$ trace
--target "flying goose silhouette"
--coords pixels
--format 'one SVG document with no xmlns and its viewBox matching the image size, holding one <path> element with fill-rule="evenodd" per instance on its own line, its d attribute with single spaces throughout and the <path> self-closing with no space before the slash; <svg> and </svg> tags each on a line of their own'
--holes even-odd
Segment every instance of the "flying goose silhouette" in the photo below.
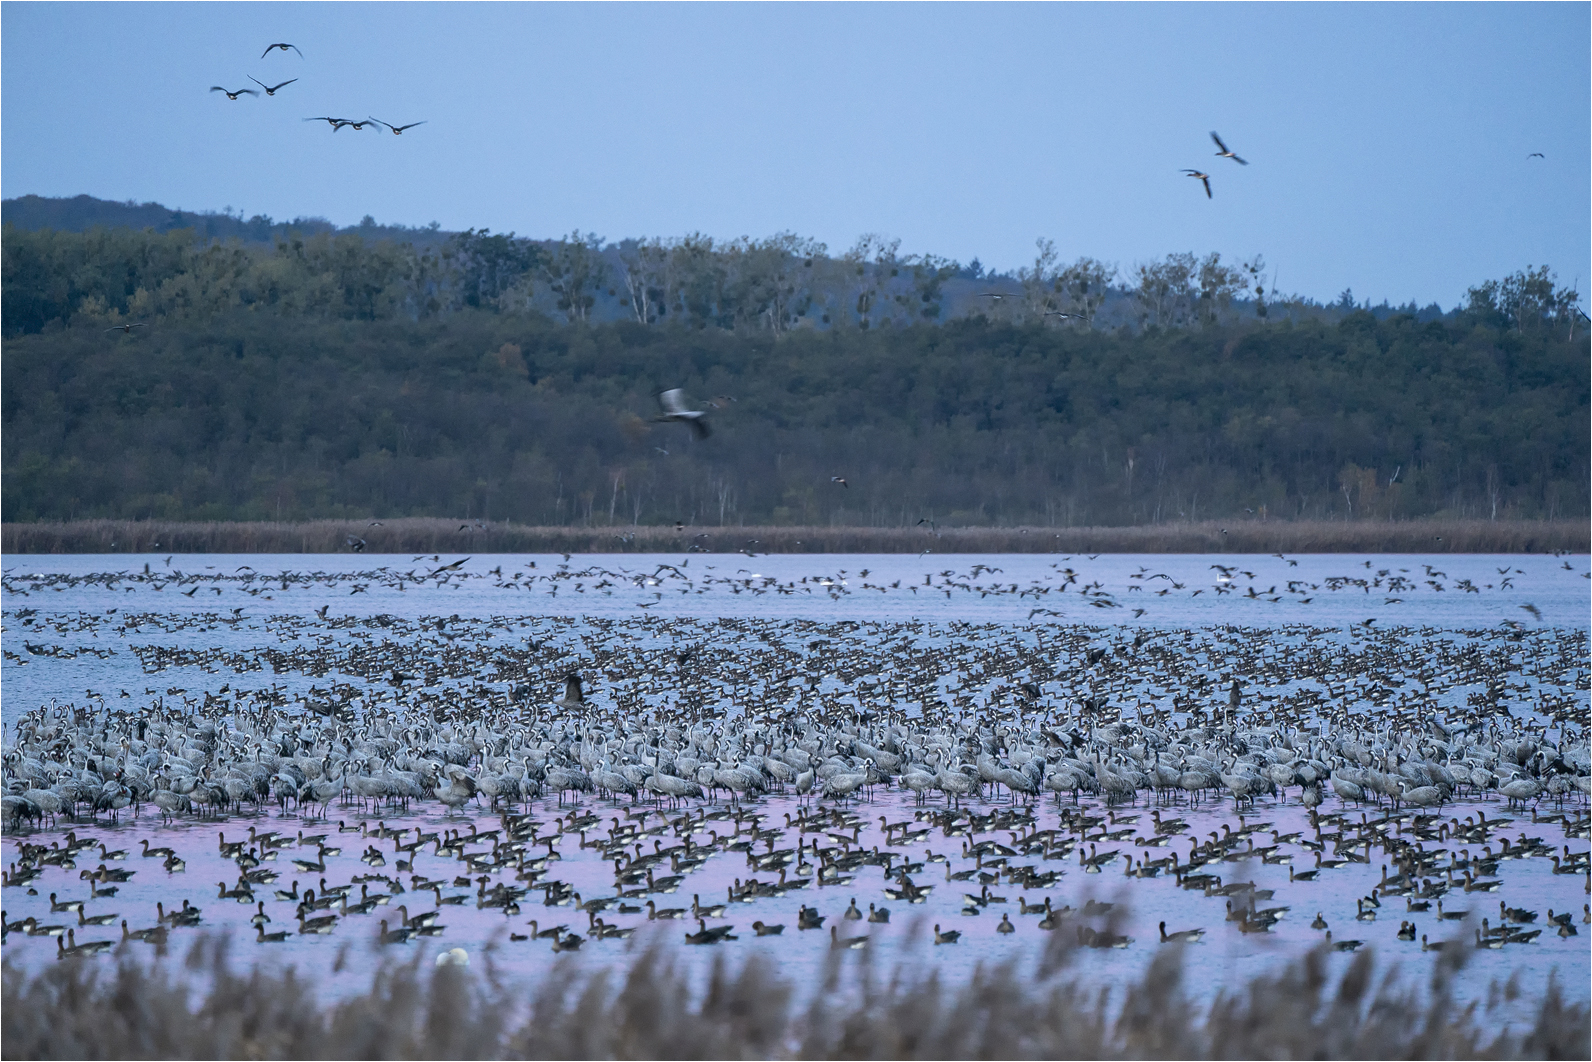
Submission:
<svg viewBox="0 0 1592 1062">
<path fill-rule="evenodd" d="M 265 92 L 267 96 L 274 96 L 275 92 L 284 87 L 295 82 L 297 78 L 288 80 L 273 86 L 268 86 L 256 79 L 250 76 L 250 80 L 261 87 Z"/>
<path fill-rule="evenodd" d="M 1247 165 L 1246 161 L 1228 149 L 1219 136 L 1215 131 L 1211 131 L 1210 136 L 1218 147 L 1219 151 L 1215 154 L 1219 157 L 1230 158 L 1240 164 Z"/>
</svg>

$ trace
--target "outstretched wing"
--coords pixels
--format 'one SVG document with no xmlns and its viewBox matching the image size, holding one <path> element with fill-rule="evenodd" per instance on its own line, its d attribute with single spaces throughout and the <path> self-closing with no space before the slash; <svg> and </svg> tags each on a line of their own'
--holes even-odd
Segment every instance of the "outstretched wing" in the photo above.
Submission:
<svg viewBox="0 0 1592 1062">
<path fill-rule="evenodd" d="M 1210 136 L 1218 147 L 1221 152 L 1225 153 L 1229 150 L 1215 131 L 1211 131 Z"/>
<path fill-rule="evenodd" d="M 1208 199 L 1213 197 L 1210 183 L 1208 178 L 1201 178 L 1205 189 L 1206 190 Z"/>
<path fill-rule="evenodd" d="M 669 389 L 662 392 L 657 396 L 660 406 L 664 413 L 673 416 L 679 416 L 689 412 L 686 408 L 684 400 L 684 393 L 682 389 Z"/>
</svg>

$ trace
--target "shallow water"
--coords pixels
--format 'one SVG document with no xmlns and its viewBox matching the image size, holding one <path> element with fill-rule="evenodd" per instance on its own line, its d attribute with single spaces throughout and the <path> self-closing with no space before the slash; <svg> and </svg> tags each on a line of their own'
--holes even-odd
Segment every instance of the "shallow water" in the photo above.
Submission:
<svg viewBox="0 0 1592 1062">
<path fill-rule="evenodd" d="M 1481 685 L 1420 686 L 1421 668 L 1467 644 L 1520 656 L 1505 702 L 1514 716 L 1534 719 L 1565 703 L 1586 725 L 1585 681 L 1546 680 L 1542 660 L 1568 645 L 1584 669 L 1589 604 L 1586 557 L 1306 556 L 699 556 L 480 557 L 427 577 L 462 557 L 279 556 L 9 557 L 4 560 L 3 709 L 8 745 L 18 716 L 41 705 L 176 706 L 221 692 L 277 687 L 287 700 L 351 686 L 372 705 L 395 697 L 385 644 L 437 665 L 416 684 L 440 696 L 509 688 L 487 665 L 495 648 L 539 644 L 549 674 L 571 666 L 586 672 L 594 701 L 660 707 L 672 699 L 642 692 L 624 663 L 693 645 L 717 662 L 690 697 L 728 715 L 790 709 L 793 692 L 773 672 L 817 678 L 814 693 L 831 706 L 877 707 L 884 699 L 917 713 L 937 698 L 955 715 L 1008 706 L 999 682 L 946 673 L 934 689 L 896 690 L 885 680 L 892 654 L 934 654 L 976 669 L 985 646 L 1056 646 L 1062 634 L 1120 646 L 1126 632 L 1201 647 L 1188 656 L 1223 677 L 1244 652 L 1327 652 L 1340 661 L 1376 653 L 1384 698 L 1421 690 L 1447 719 L 1462 713 Z M 154 924 L 155 902 L 202 906 L 204 925 L 237 930 L 236 961 L 262 956 L 327 973 L 341 947 L 351 945 L 341 978 L 359 978 L 380 918 L 408 899 L 409 914 L 432 909 L 435 894 L 409 892 L 321 937 L 292 934 L 284 944 L 254 948 L 248 918 L 257 908 L 215 898 L 239 871 L 218 849 L 216 833 L 332 831 L 329 883 L 395 870 L 392 844 L 337 831 L 339 819 L 433 830 L 496 827 L 496 815 L 474 806 L 451 816 L 433 801 L 409 810 L 331 805 L 328 824 L 278 809 L 163 827 L 152 807 L 81 828 L 129 856 L 106 865 L 138 872 L 111 898 L 90 899 L 79 871 L 99 865 L 98 848 L 25 888 L 5 889 L 6 919 L 75 925 L 75 914 L 50 914 L 49 892 L 144 927 Z M 1070 858 L 1017 857 L 1012 862 L 1063 871 L 1053 889 L 1027 892 L 1027 901 L 1079 908 L 1091 897 L 1120 904 L 1107 918 L 1065 920 L 1059 933 L 1110 923 L 1134 940 L 1127 949 L 1080 950 L 1072 970 L 1104 986 L 1135 978 L 1158 945 L 1158 926 L 1207 929 L 1205 941 L 1188 949 L 1192 984 L 1207 992 L 1246 981 L 1322 938 L 1308 923 L 1320 910 L 1338 940 L 1360 939 L 1419 974 L 1437 958 L 1395 935 L 1406 917 L 1434 940 L 1472 933 L 1472 925 L 1406 913 L 1404 900 L 1386 897 L 1374 923 L 1356 921 L 1356 903 L 1379 883 L 1382 859 L 1323 872 L 1316 883 L 1289 883 L 1288 866 L 1249 860 L 1201 868 L 1276 893 L 1258 905 L 1292 908 L 1270 934 L 1243 934 L 1224 920 L 1225 902 L 1161 878 L 1127 878 L 1121 858 L 1094 875 Z M 710 924 L 734 923 L 739 941 L 682 951 L 689 961 L 725 951 L 770 953 L 790 977 L 811 978 L 829 952 L 831 925 L 844 936 L 868 935 L 877 965 L 899 958 L 957 980 L 979 962 L 1036 958 L 1048 936 L 1017 909 L 1023 892 L 1001 880 L 989 888 L 1007 900 L 961 914 L 974 883 L 945 881 L 946 870 L 977 869 L 957 838 L 940 832 L 897 851 L 923 861 L 929 850 L 952 857 L 912 875 L 936 888 L 923 905 L 886 900 L 882 868 L 861 866 L 852 881 L 734 905 Z M 562 923 L 586 936 L 588 916 L 572 907 L 545 907 L 533 891 L 515 917 L 475 906 L 475 885 L 442 888 L 467 902 L 442 908 L 445 934 L 398 948 L 488 950 L 512 973 L 536 977 L 554 962 L 547 941 L 509 941 L 508 934 Z M 1529 1001 L 1555 972 L 1574 998 L 1587 999 L 1592 926 L 1576 935 L 1481 952 L 1457 977 L 1460 992 L 1481 999 L 1490 981 L 1514 975 Z M 1500 893 L 1450 893 L 1444 904 L 1498 921 L 1498 901 L 1543 912 L 1582 909 L 1585 879 L 1536 858 L 1500 863 Z M 1130 713 L 1174 707 L 1172 689 L 1126 669 L 1113 677 L 1042 675 L 1045 698 L 1063 704 L 1105 692 Z M 722 903 L 735 879 L 774 880 L 737 853 L 718 853 L 657 904 Z M 613 894 L 613 866 L 565 832 L 548 873 L 591 897 Z M 653 934 L 676 941 L 696 924 L 606 912 L 601 917 L 638 930 L 631 942 L 589 940 L 578 955 L 583 963 L 618 962 Z M 909 791 L 877 787 L 855 806 L 859 846 L 888 848 L 877 819 L 910 820 L 920 808 Z M 1114 809 L 1133 834 L 1096 847 L 1154 859 L 1190 846 L 1137 847 L 1154 833 L 1144 793 L 1138 806 Z M 291 881 L 318 887 L 319 874 L 294 873 L 291 847 L 272 861 L 282 880 L 255 890 L 276 929 L 294 928 L 292 903 L 268 898 Z M 1163 810 L 1190 823 L 1185 839 L 1243 826 L 1230 799 Z M 1295 790 L 1258 800 L 1243 818 L 1311 836 Z M 524 807 L 548 834 L 573 806 L 623 821 L 634 806 L 585 796 L 565 807 L 549 796 Z M 1587 842 L 1517 813 L 1488 842 L 1532 836 L 1583 852 Z M 54 960 L 54 940 L 11 934 L 4 953 L 25 966 Z M 777 792 L 747 804 L 775 827 L 813 802 Z M 1259 708 L 1311 685 L 1305 676 L 1253 680 Z M 1443 818 L 1508 814 L 1495 794 L 1445 805 Z M 188 866 L 177 875 L 138 855 L 141 840 L 178 849 Z M 889 926 L 841 918 L 851 898 L 891 908 Z M 452 882 L 460 862 L 425 852 L 412 870 Z M 1072 801 L 1047 798 L 1037 806 L 1039 828 L 1053 828 Z M 799 932 L 795 915 L 807 903 L 826 917 L 822 931 Z M 1369 691 L 1343 705 L 1369 724 L 1380 710 Z M 385 851 L 386 867 L 366 868 L 356 858 L 372 842 Z M 954 946 L 928 943 L 932 924 L 963 933 Z M 1012 805 L 988 791 L 967 804 L 980 812 Z M 752 921 L 786 925 L 781 937 L 755 938 Z M 1284 844 L 1297 870 L 1313 866 L 1309 850 Z M 77 940 L 119 937 L 115 926 L 77 931 Z M 24 838 L 58 842 L 66 824 Z M 15 861 L 19 836 L 6 836 L 3 861 Z M 1330 797 L 1323 811 L 1363 812 Z M 1224 687 L 1204 696 L 1207 710 L 1225 700 Z M 790 829 L 778 846 L 814 839 Z M 725 836 L 734 821 L 700 824 Z M 1010 830 L 976 837 L 1011 844 Z M 1004 911 L 1018 931 L 995 932 Z M 1085 796 L 1091 816 L 1109 810 Z M 606 644 L 618 660 L 597 661 Z"/>
</svg>

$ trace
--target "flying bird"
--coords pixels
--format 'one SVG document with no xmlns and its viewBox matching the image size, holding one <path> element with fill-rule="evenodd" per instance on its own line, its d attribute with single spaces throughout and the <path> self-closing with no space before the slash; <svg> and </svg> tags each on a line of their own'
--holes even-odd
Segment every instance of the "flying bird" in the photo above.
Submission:
<svg viewBox="0 0 1592 1062">
<path fill-rule="evenodd" d="M 1528 159 L 1533 157 L 1540 158 L 1545 158 L 1544 154 L 1540 152 L 1534 152 L 1527 155 Z"/>
<path fill-rule="evenodd" d="M 693 411 L 686 408 L 683 389 L 674 388 L 658 393 L 657 397 L 662 413 L 654 418 L 654 422 L 683 422 L 689 424 L 699 439 L 705 439 L 711 435 L 711 430 L 706 420 L 706 414 L 702 411 Z"/>
<path fill-rule="evenodd" d="M 274 49 L 284 51 L 291 49 L 296 52 L 303 58 L 301 50 L 295 45 L 288 43 L 274 43 L 269 45 L 262 54 L 261 59 L 267 55 Z"/>
<path fill-rule="evenodd" d="M 1190 177 L 1201 180 L 1204 186 L 1208 198 L 1213 198 L 1208 174 L 1201 172 L 1197 170 L 1185 169 L 1184 174 Z"/>
<path fill-rule="evenodd" d="M 133 328 L 145 326 L 143 322 L 133 322 L 130 323 L 118 325 L 105 329 L 106 332 L 119 331 L 129 335 Z"/>
<path fill-rule="evenodd" d="M 1076 315 L 1068 313 L 1056 311 L 1046 311 L 1043 316 L 1049 317 L 1053 316 L 1061 318 L 1081 318 L 1081 315 Z"/>
<path fill-rule="evenodd" d="M 832 483 L 836 483 L 845 488 L 849 489 L 849 485 L 844 477 L 832 476 L 831 481 Z"/>
<path fill-rule="evenodd" d="M 341 127 L 347 126 L 351 127 L 357 131 L 361 131 L 366 126 L 370 124 L 370 120 L 358 121 L 343 118 L 324 116 L 319 116 L 305 119 L 303 121 L 327 121 L 334 132 L 340 131 Z"/>
<path fill-rule="evenodd" d="M 1215 131 L 1211 131 L 1210 136 L 1218 147 L 1217 157 L 1230 158 L 1240 164 L 1247 165 L 1246 161 L 1228 149 L 1219 136 Z"/>
<path fill-rule="evenodd" d="M 295 82 L 297 78 L 288 80 L 274 86 L 268 86 L 250 76 L 250 80 L 261 87 L 265 92 L 267 96 L 274 96 L 275 92 L 284 87 Z"/>
<path fill-rule="evenodd" d="M 210 92 L 221 91 L 227 96 L 229 100 L 236 101 L 241 95 L 246 94 L 255 96 L 259 95 L 258 91 L 245 88 L 234 91 L 230 90 L 218 85 L 210 87 Z"/>
<path fill-rule="evenodd" d="M 401 135 L 405 130 L 427 123 L 424 121 L 411 123 L 401 126 L 394 126 L 388 123 L 370 117 L 368 120 L 384 126 L 396 135 Z"/>
<path fill-rule="evenodd" d="M 1002 293 L 988 292 L 986 293 L 980 293 L 980 297 L 987 297 L 998 301 L 1005 298 L 1016 297 L 1011 293 Z"/>
</svg>

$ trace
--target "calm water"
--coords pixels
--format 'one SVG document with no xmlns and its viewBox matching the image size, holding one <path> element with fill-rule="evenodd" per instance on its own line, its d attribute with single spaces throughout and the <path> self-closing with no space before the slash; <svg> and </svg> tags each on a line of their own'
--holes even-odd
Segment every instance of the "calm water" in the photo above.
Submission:
<svg viewBox="0 0 1592 1062">
<path fill-rule="evenodd" d="M 1517 718 L 1536 718 L 1547 698 L 1570 697 L 1585 727 L 1587 663 L 1576 660 L 1582 682 L 1547 681 L 1527 656 L 1568 644 L 1584 658 L 1589 611 L 1586 556 L 935 556 L 918 556 L 218 556 L 5 557 L 3 711 L 8 748 L 19 716 L 42 705 L 175 706 L 221 692 L 276 687 L 288 701 L 341 688 L 374 705 L 394 698 L 389 667 L 370 663 L 384 643 L 403 643 L 413 660 L 438 661 L 418 682 L 434 694 L 509 688 L 487 665 L 495 647 L 539 646 L 550 673 L 580 669 L 596 702 L 668 707 L 641 673 L 647 660 L 685 646 L 716 654 L 721 663 L 692 693 L 730 715 L 790 700 L 795 675 L 829 704 L 920 706 L 938 698 L 957 716 L 977 715 L 1006 682 L 968 678 L 989 652 L 1043 648 L 1065 631 L 1107 646 L 1139 632 L 1175 644 L 1213 679 L 1233 672 L 1227 656 L 1264 646 L 1349 659 L 1378 645 L 1399 662 L 1376 665 L 1388 685 L 1418 682 L 1423 667 L 1468 644 L 1522 655 L 1507 696 Z M 49 892 L 140 928 L 154 924 L 155 903 L 200 905 L 205 926 L 235 928 L 239 961 L 264 957 L 325 972 L 340 947 L 352 945 L 343 979 L 363 970 L 378 920 L 406 901 L 410 915 L 433 909 L 436 893 L 407 891 L 369 915 L 346 917 L 335 933 L 255 949 L 250 906 L 216 898 L 239 870 L 219 853 L 216 833 L 331 831 L 328 884 L 394 870 L 392 844 L 338 831 L 338 821 L 438 830 L 494 829 L 498 817 L 475 804 L 451 815 L 431 800 L 408 811 L 331 805 L 326 825 L 278 809 L 163 827 L 153 807 L 78 829 L 129 855 L 106 865 L 136 871 L 113 897 L 91 899 L 79 872 L 102 863 L 97 847 L 25 888 L 5 889 L 6 917 L 77 926 L 75 913 L 50 914 Z M 1136 976 L 1159 946 L 1157 925 L 1208 930 L 1188 956 L 1200 990 L 1240 983 L 1322 939 L 1309 923 L 1319 910 L 1338 939 L 1362 939 L 1418 974 L 1436 958 L 1395 935 L 1405 917 L 1436 941 L 1472 927 L 1406 912 L 1403 898 L 1386 897 L 1374 923 L 1356 921 L 1356 902 L 1379 884 L 1382 859 L 1324 872 L 1317 882 L 1290 883 L 1288 865 L 1236 860 L 1201 869 L 1276 893 L 1257 905 L 1291 907 L 1272 933 L 1244 935 L 1224 920 L 1224 899 L 1178 888 L 1174 879 L 1126 877 L 1122 859 L 1090 874 L 1072 857 L 1013 859 L 1062 872 L 1051 889 L 1027 891 L 1027 902 L 1081 908 L 1089 898 L 1112 901 L 1129 948 L 1079 952 L 1074 970 L 1105 985 Z M 958 838 L 940 832 L 894 850 L 925 866 L 913 879 L 936 888 L 922 905 L 886 900 L 881 867 L 858 867 L 854 881 L 735 904 L 709 924 L 733 923 L 740 940 L 681 952 L 690 963 L 707 954 L 769 952 L 792 977 L 814 973 L 830 949 L 829 926 L 846 936 L 869 934 L 876 963 L 899 958 L 958 979 L 980 961 L 1035 960 L 1047 935 L 1018 910 L 1023 891 L 1002 881 L 989 889 L 1007 901 L 962 914 L 979 882 L 947 881 L 947 873 L 977 868 Z M 1498 904 L 1575 913 L 1579 934 L 1481 952 L 1460 975 L 1461 989 L 1480 998 L 1489 982 L 1515 973 L 1529 1000 L 1556 974 L 1575 998 L 1588 998 L 1590 926 L 1580 924 L 1586 880 L 1538 858 L 1502 862 L 1500 893 L 1449 893 L 1444 906 L 1498 919 Z M 475 884 L 453 886 L 461 864 L 426 849 L 412 868 L 467 902 L 441 907 L 446 933 L 405 948 L 488 950 L 512 972 L 534 978 L 555 959 L 546 940 L 511 941 L 507 935 L 562 924 L 585 936 L 589 916 L 529 893 L 516 916 L 477 907 Z M 1113 824 L 1099 798 L 1082 798 L 1107 831 L 1133 831 L 1096 847 L 1154 859 L 1240 822 L 1230 799 L 1163 809 L 1190 825 L 1167 849 L 1135 845 L 1154 834 L 1146 793 Z M 1135 711 L 1175 707 L 1167 677 L 1127 672 L 1111 677 L 1033 675 L 1056 703 L 1102 694 Z M 660 908 L 723 903 L 736 879 L 776 880 L 727 851 L 690 873 L 678 892 L 653 895 Z M 613 864 L 568 831 L 548 872 L 590 897 L 614 894 Z M 855 806 L 860 846 L 890 848 L 877 820 L 908 821 L 921 809 L 910 792 L 878 786 Z M 582 963 L 623 963 L 628 950 L 656 936 L 676 941 L 696 924 L 608 912 L 605 920 L 639 930 L 631 941 L 587 941 Z M 292 881 L 315 888 L 321 875 L 297 872 L 289 860 L 312 852 L 288 847 L 273 861 L 281 880 L 255 889 L 275 929 L 294 929 L 293 903 L 269 898 Z M 546 797 L 525 806 L 547 835 L 574 806 L 623 821 L 634 805 L 583 795 L 571 806 Z M 1244 818 L 1311 835 L 1296 789 L 1258 800 Z M 899 690 L 886 679 L 901 654 L 929 654 L 946 665 L 933 689 Z M 1490 842 L 1530 837 L 1585 852 L 1587 841 L 1515 813 Z M 25 966 L 54 960 L 55 941 L 12 933 L 4 953 Z M 747 804 L 774 827 L 813 802 L 777 792 Z M 1496 794 L 1445 805 L 1443 817 L 1507 817 Z M 1427 689 L 1444 718 L 1457 717 L 1481 684 Z M 1251 683 L 1260 701 L 1296 694 L 1313 680 L 1303 674 Z M 178 849 L 188 866 L 175 875 L 137 854 L 142 840 Z M 891 908 L 888 926 L 841 918 L 851 899 Z M 798 932 L 797 910 L 808 903 L 826 917 L 822 931 Z M 386 851 L 386 867 L 367 868 L 355 859 L 371 843 Z M 1054 796 L 1037 805 L 1039 828 L 1060 824 Z M 964 934 L 955 946 L 929 944 L 932 924 Z M 77 930 L 77 940 L 119 938 L 117 924 Z M 752 921 L 786 925 L 781 937 L 755 938 Z M 733 832 L 735 822 L 707 821 L 696 839 Z M 986 789 L 974 810 L 1012 806 Z M 1381 815 L 1328 799 L 1322 810 Z M 973 839 L 1012 843 L 1010 831 L 990 831 Z M 16 860 L 18 837 L 6 836 L 4 862 Z M 22 838 L 50 843 L 66 825 Z M 1294 869 L 1311 867 L 1311 852 L 1294 850 Z M 1368 723 L 1379 709 L 1370 701 L 1356 705 Z M 813 839 L 789 830 L 780 846 Z M 1018 932 L 995 932 L 1005 912 Z"/>
</svg>

